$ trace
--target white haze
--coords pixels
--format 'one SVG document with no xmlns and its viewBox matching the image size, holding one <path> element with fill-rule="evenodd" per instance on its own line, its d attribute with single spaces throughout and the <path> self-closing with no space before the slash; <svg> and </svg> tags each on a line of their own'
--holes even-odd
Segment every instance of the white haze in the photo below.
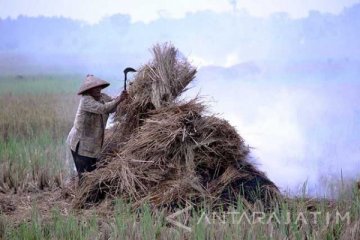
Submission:
<svg viewBox="0 0 360 240">
<path fill-rule="evenodd" d="M 158 0 L 145 1 L 143 0 L 133 0 L 129 1 L 123 0 L 87 0 L 86 2 L 79 0 L 0 0 L 0 18 L 12 17 L 16 19 L 19 15 L 37 17 L 37 16 L 58 17 L 63 17 L 85 21 L 92 24 L 96 24 L 104 18 L 116 14 L 128 14 L 131 18 L 132 22 L 143 22 L 147 23 L 162 18 L 183 18 L 188 14 L 195 13 L 201 11 L 209 11 L 230 14 L 236 11 L 244 11 L 256 17 L 268 17 L 275 13 L 286 13 L 293 18 L 304 18 L 312 11 L 318 11 L 322 13 L 339 14 L 345 7 L 349 7 L 360 1 L 356 0 L 294 0 L 290 1 L 280 0 L 185 0 L 178 1 Z"/>
<path fill-rule="evenodd" d="M 328 192 L 330 183 L 340 181 L 341 177 L 345 179 L 353 179 L 360 176 L 360 138 L 358 134 L 360 130 L 360 82 L 309 80 L 304 82 L 268 81 L 262 76 L 254 76 L 232 79 L 211 78 L 207 75 L 200 75 L 199 79 L 186 95 L 193 98 L 198 92 L 209 101 L 210 111 L 228 120 L 252 148 L 252 154 L 260 169 L 266 172 L 273 181 L 280 186 L 283 191 L 297 193 L 302 190 L 303 184 L 306 184 L 310 194 L 316 195 L 333 194 Z"/>
</svg>

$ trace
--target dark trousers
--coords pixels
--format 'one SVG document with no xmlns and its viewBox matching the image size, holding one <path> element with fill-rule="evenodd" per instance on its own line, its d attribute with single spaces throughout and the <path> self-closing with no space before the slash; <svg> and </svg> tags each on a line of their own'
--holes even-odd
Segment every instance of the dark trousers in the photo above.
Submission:
<svg viewBox="0 0 360 240">
<path fill-rule="evenodd" d="M 96 169 L 96 163 L 97 159 L 80 155 L 78 153 L 79 143 L 76 148 L 76 152 L 71 150 L 73 158 L 78 174 L 79 180 L 79 185 L 82 181 L 82 174 L 85 172 L 90 172 Z"/>
</svg>

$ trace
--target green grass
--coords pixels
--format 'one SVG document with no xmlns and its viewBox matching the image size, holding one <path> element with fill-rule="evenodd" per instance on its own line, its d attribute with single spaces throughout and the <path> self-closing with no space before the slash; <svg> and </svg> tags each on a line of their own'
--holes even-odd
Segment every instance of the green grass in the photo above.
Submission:
<svg viewBox="0 0 360 240">
<path fill-rule="evenodd" d="M 40 187 L 38 188 L 51 187 L 53 184 L 60 185 L 59 176 L 67 172 L 69 167 L 65 164 L 66 156 L 66 146 L 65 142 L 66 136 L 72 125 L 78 101 L 75 92 L 76 81 L 67 79 L 67 77 L 25 76 L 21 79 L 14 77 L 0 77 L 0 117 L 0 192 L 14 192 L 23 191 L 30 187 Z"/>
<path fill-rule="evenodd" d="M 58 209 L 50 209 L 51 213 L 43 216 L 35 204 L 30 219 L 26 219 L 17 225 L 8 221 L 6 213 L 0 213 L 0 239 L 306 239 L 354 239 L 351 234 L 357 229 L 355 224 L 360 221 L 360 193 L 354 188 L 340 189 L 338 201 L 329 209 L 325 200 L 314 202 L 316 210 L 323 213 L 330 210 L 333 214 L 337 210 L 343 214 L 348 211 L 351 221 L 349 226 L 343 222 L 336 223 L 334 216 L 328 223 L 325 214 L 319 216 L 317 224 L 300 224 L 295 222 L 297 213 L 302 212 L 309 214 L 307 207 L 309 201 L 306 197 L 306 187 L 302 196 L 295 200 L 281 202 L 279 206 L 272 211 L 282 220 L 278 223 L 273 221 L 267 224 L 249 224 L 243 221 L 238 224 L 233 222 L 231 216 L 226 218 L 224 222 L 216 221 L 209 224 L 204 221 L 198 222 L 205 210 L 211 215 L 206 206 L 197 211 L 192 210 L 179 216 L 177 220 L 190 228 L 191 232 L 170 223 L 166 220 L 167 213 L 160 210 L 154 210 L 149 206 L 145 204 L 137 211 L 131 211 L 131 203 L 126 203 L 119 199 L 113 202 L 113 208 L 110 212 L 104 213 L 99 210 L 62 212 Z M 10 194 L 26 192 L 30 189 L 45 189 L 61 186 L 61 176 L 68 176 L 70 167 L 65 162 L 66 148 L 65 139 L 72 125 L 78 102 L 75 92 L 79 84 L 78 78 L 74 76 L 2 76 L 0 82 L 0 191 Z M 242 213 L 247 210 L 240 201 L 235 211 Z M 292 216 L 291 223 L 285 224 L 288 211 Z M 222 216 L 223 212 L 219 211 L 218 216 Z M 260 205 L 256 211 L 261 211 Z"/>
<path fill-rule="evenodd" d="M 84 76 L 72 75 L 63 75 L 57 76 L 41 75 L 25 76 L 27 75 L 10 76 L 0 76 L 0 95 L 9 94 L 17 95 L 32 94 L 30 95 L 39 94 L 54 94 L 75 93 L 79 87 Z"/>
<path fill-rule="evenodd" d="M 2 179 L 2 186 L 3 190 L 8 191 L 14 190 L 14 192 L 18 192 L 20 190 L 25 190 L 31 187 L 38 187 L 41 189 L 56 184 L 57 186 L 61 185 L 58 179 L 65 170 L 64 165 L 66 157 L 64 148 L 65 144 L 62 139 L 56 139 L 52 138 L 50 133 L 44 133 L 30 140 L 24 139 L 19 139 L 11 137 L 5 141 L 0 139 L 0 151 L 2 168 L 0 172 L 0 176 Z"/>
<path fill-rule="evenodd" d="M 205 212 L 210 220 L 210 224 L 201 217 L 202 211 L 189 211 L 188 218 L 183 214 L 177 220 L 191 228 L 191 232 L 167 223 L 164 212 L 158 210 L 152 211 L 149 206 L 145 204 L 136 212 L 131 211 L 131 205 L 119 199 L 114 202 L 114 208 L 112 213 L 106 215 L 92 211 L 81 215 L 76 212 L 71 212 L 67 215 L 61 214 L 58 209 L 52 209 L 50 219 L 42 217 L 34 206 L 31 220 L 14 227 L 1 220 L 5 218 L 0 216 L 0 235 L 7 239 L 306 239 L 353 239 L 349 230 L 353 230 L 355 221 L 359 221 L 360 211 L 360 200 L 358 195 L 352 194 L 353 198 L 345 200 L 353 205 L 343 206 L 337 206 L 331 209 L 323 207 L 322 202 L 318 202 L 316 206 L 319 213 L 316 223 L 307 210 L 303 208 L 304 199 L 300 199 L 296 202 L 282 202 L 276 209 L 267 213 L 264 221 L 254 221 L 251 213 L 247 212 L 251 222 L 249 223 L 244 219 L 239 222 L 240 216 L 247 210 L 240 205 L 231 211 L 240 213 L 233 220 L 229 212 L 219 211 L 213 219 L 210 211 Z M 346 212 L 349 212 L 350 221 L 348 225 L 346 219 L 336 222 L 336 211 L 340 212 L 344 217 Z M 306 218 L 307 224 L 302 220 L 296 221 L 297 216 L 302 212 Z M 280 222 L 268 220 L 271 214 L 276 214 Z M 291 223 L 287 222 L 289 212 L 291 216 Z M 332 217 L 327 221 L 326 212 Z M 255 210 L 260 212 L 261 208 Z"/>
</svg>

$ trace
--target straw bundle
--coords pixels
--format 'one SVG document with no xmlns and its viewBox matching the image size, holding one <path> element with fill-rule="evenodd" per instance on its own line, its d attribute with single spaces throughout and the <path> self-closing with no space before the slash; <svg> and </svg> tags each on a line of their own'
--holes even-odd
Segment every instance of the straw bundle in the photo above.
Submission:
<svg viewBox="0 0 360 240">
<path fill-rule="evenodd" d="M 254 202 L 258 199 L 268 204 L 267 196 L 275 196 L 278 192 L 276 186 L 261 172 L 256 169 L 248 160 L 249 148 L 233 127 L 226 121 L 213 116 L 206 115 L 205 106 L 196 99 L 186 102 L 179 102 L 177 98 L 194 78 L 196 71 L 186 60 L 179 58 L 177 51 L 172 45 L 156 45 L 153 50 L 154 60 L 141 68 L 129 90 L 129 99 L 126 104 L 117 110 L 115 118 L 119 123 L 110 131 L 96 171 L 87 174 L 77 194 L 76 203 L 77 207 L 83 207 L 107 197 L 120 197 L 133 201 L 135 207 L 147 201 L 155 207 L 166 206 L 179 206 L 189 202 L 193 203 L 206 202 L 212 204 L 234 204 L 240 194 L 249 202 Z"/>
<path fill-rule="evenodd" d="M 121 122 L 124 128 L 121 132 L 121 138 L 129 137 L 133 130 L 140 126 L 142 120 L 148 116 L 149 111 L 163 107 L 174 101 L 178 96 L 186 90 L 186 86 L 195 78 L 196 70 L 185 59 L 179 58 L 177 50 L 172 46 L 168 44 L 163 45 L 155 45 L 152 51 L 154 57 L 153 61 L 145 65 L 138 69 L 138 73 L 135 78 L 128 91 L 131 98 L 127 103 L 119 107 L 115 115 L 115 120 Z"/>
</svg>

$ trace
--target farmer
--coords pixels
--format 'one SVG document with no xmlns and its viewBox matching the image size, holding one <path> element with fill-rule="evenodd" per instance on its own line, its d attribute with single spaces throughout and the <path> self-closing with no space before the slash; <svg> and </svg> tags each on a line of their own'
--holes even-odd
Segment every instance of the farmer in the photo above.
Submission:
<svg viewBox="0 0 360 240">
<path fill-rule="evenodd" d="M 110 113 L 114 112 L 119 104 L 128 97 L 127 91 L 123 91 L 121 95 L 113 99 L 109 96 L 101 92 L 102 89 L 107 87 L 111 84 L 92 75 L 87 75 L 77 94 L 82 96 L 76 114 L 74 124 L 67 138 L 67 143 L 70 146 L 74 162 L 78 173 L 79 183 L 81 182 L 83 173 L 93 171 L 96 167 L 96 163 L 97 157 L 103 145 L 105 128 L 108 117 Z"/>
</svg>

